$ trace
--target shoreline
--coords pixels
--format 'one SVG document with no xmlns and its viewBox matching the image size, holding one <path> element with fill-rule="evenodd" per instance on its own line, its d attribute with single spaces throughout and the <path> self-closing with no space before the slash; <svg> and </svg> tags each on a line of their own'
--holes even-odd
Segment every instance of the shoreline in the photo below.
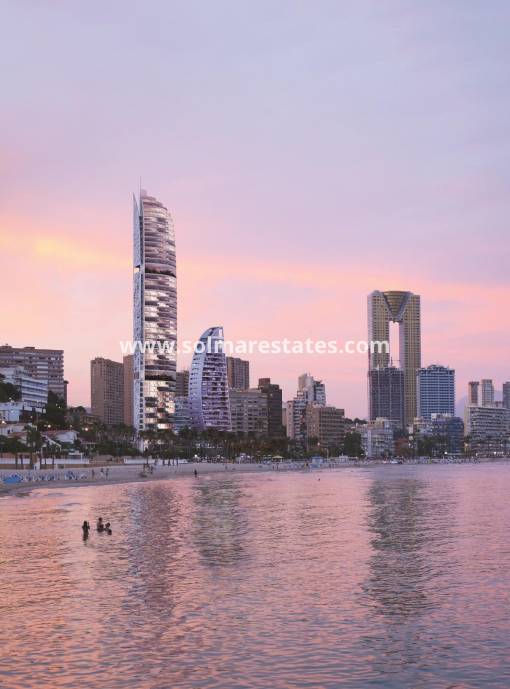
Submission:
<svg viewBox="0 0 510 689">
<path fill-rule="evenodd" d="M 395 465 L 383 460 L 351 461 L 319 467 L 306 467 L 290 460 L 279 465 L 248 463 L 231 464 L 198 462 L 169 466 L 156 466 L 153 474 L 141 476 L 142 466 L 113 465 L 108 467 L 109 476 L 100 475 L 101 467 L 94 467 L 95 477 L 92 477 L 90 468 L 57 470 L 5 470 L 0 472 L 0 480 L 7 475 L 29 475 L 38 477 L 38 480 L 10 484 L 0 483 L 0 498 L 9 496 L 24 497 L 39 489 L 101 486 L 134 483 L 146 483 L 159 480 L 168 480 L 193 476 L 196 469 L 198 477 L 215 474 L 285 472 L 319 472 L 350 468 L 365 468 L 405 466 L 442 466 L 465 465 L 488 463 L 507 463 L 509 458 L 477 458 L 451 461 L 428 461 L 410 460 Z M 64 474 L 80 477 L 86 474 L 84 478 L 70 479 L 62 478 Z M 42 476 L 53 476 L 53 480 L 43 480 Z"/>
</svg>

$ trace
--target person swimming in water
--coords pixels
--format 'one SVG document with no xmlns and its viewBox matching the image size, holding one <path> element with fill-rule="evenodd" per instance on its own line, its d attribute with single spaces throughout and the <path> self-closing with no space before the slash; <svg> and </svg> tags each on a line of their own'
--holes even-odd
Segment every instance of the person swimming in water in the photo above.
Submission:
<svg viewBox="0 0 510 689">
<path fill-rule="evenodd" d="M 82 525 L 83 539 L 85 540 L 88 538 L 90 529 L 90 525 L 88 521 L 84 521 Z"/>
<path fill-rule="evenodd" d="M 100 532 L 104 531 L 105 528 L 102 517 L 99 517 L 97 521 L 97 531 Z"/>
<path fill-rule="evenodd" d="M 108 535 L 112 535 L 112 531 L 111 527 L 110 522 L 107 522 L 104 527 L 105 530 Z"/>
</svg>

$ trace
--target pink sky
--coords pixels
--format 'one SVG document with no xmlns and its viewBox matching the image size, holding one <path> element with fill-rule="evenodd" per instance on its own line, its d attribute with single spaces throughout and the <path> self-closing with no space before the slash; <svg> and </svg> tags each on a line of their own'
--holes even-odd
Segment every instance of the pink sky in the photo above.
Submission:
<svg viewBox="0 0 510 689">
<path fill-rule="evenodd" d="M 145 5 L 91 2 L 79 10 L 62 5 L 10 5 L 10 32 L 5 38 L 6 82 L 2 124 L 3 179 L 0 191 L 1 343 L 64 348 L 71 403 L 89 403 L 89 360 L 97 355 L 120 359 L 119 341 L 131 337 L 131 194 L 140 183 L 168 205 L 175 219 L 178 259 L 179 339 L 195 339 L 210 325 L 223 325 L 228 339 L 364 339 L 366 335 L 366 295 L 373 289 L 408 289 L 422 295 L 423 364 L 443 363 L 457 370 L 457 396 L 462 398 L 467 380 L 492 376 L 498 385 L 509 378 L 509 238 L 509 57 L 505 30 L 510 10 L 503 2 L 488 6 L 433 2 L 413 7 L 404 2 L 318 3 L 265 3 L 242 7 L 225 1 L 210 5 L 149 2 Z M 329 402 L 344 407 L 349 415 L 366 415 L 366 356 L 257 356 L 252 358 L 252 380 L 269 375 L 292 397 L 300 372 L 309 371 L 326 382 Z"/>
</svg>

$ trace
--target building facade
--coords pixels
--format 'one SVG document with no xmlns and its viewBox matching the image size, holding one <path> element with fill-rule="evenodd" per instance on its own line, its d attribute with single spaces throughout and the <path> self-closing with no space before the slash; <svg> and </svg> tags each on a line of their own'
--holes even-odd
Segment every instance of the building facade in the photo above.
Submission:
<svg viewBox="0 0 510 689">
<path fill-rule="evenodd" d="M 314 403 L 324 406 L 326 405 L 326 394 L 325 385 L 321 380 L 316 380 L 308 373 L 301 374 L 298 379 L 298 393 L 302 393 L 309 404 Z"/>
<path fill-rule="evenodd" d="M 421 365 L 421 329 L 420 296 L 407 291 L 374 291 L 368 297 L 368 343 L 389 343 L 388 350 L 383 346 L 369 346 L 369 370 L 389 367 L 392 361 L 390 335 L 390 322 L 399 323 L 399 367 L 404 371 L 404 394 L 405 424 L 411 423 L 417 413 L 416 374 Z"/>
<path fill-rule="evenodd" d="M 324 406 L 316 404 L 308 404 L 306 410 L 306 431 L 308 440 L 316 438 L 321 448 L 328 450 L 341 448 L 345 434 L 344 417 L 344 410 L 331 406 Z"/>
<path fill-rule="evenodd" d="M 281 437 L 285 435 L 285 430 L 283 425 L 282 412 L 282 390 L 278 384 L 272 383 L 270 378 L 260 378 L 258 382 L 258 389 L 267 396 L 267 435 L 271 438 Z"/>
<path fill-rule="evenodd" d="M 189 370 L 187 369 L 176 372 L 176 396 L 183 397 L 188 397 L 189 393 Z"/>
<path fill-rule="evenodd" d="M 35 378 L 27 373 L 25 369 L 21 367 L 6 367 L 0 369 L 3 382 L 8 383 L 17 387 L 20 395 L 20 399 L 14 402 L 13 409 L 16 405 L 20 411 L 33 411 L 37 413 L 43 413 L 46 408 L 48 397 L 48 381 Z M 5 408 L 7 409 L 8 403 Z"/>
<path fill-rule="evenodd" d="M 134 385 L 133 362 L 134 358 L 133 355 L 127 355 L 123 357 L 124 395 L 123 405 L 124 407 L 124 424 L 133 427 L 134 425 L 134 408 L 133 395 Z"/>
<path fill-rule="evenodd" d="M 502 386 L 503 405 L 505 408 L 510 409 L 510 382 L 504 382 Z"/>
<path fill-rule="evenodd" d="M 95 416 L 105 425 L 114 425 L 124 423 L 124 364 L 101 357 L 97 357 L 91 361 L 91 413 Z"/>
<path fill-rule="evenodd" d="M 176 253 L 174 228 L 172 218 L 166 207 L 154 197 L 148 196 L 145 191 L 141 191 L 139 201 L 134 198 L 134 342 L 142 344 L 135 349 L 133 368 L 134 372 L 134 388 L 133 392 L 134 408 L 134 425 L 137 432 L 148 430 L 171 429 L 175 408 L 177 317 Z"/>
<path fill-rule="evenodd" d="M 231 418 L 231 428 L 232 432 L 248 434 L 264 437 L 268 436 L 268 396 L 258 389 L 249 389 L 245 390 L 235 389 L 229 389 L 229 395 Z"/>
<path fill-rule="evenodd" d="M 469 442 L 469 446 L 472 453 L 478 456 L 501 456 L 506 455 L 509 449 L 510 411 L 502 406 L 481 406 L 467 405 L 465 409 L 465 433 Z"/>
<path fill-rule="evenodd" d="M 368 377 L 369 419 L 373 421 L 378 418 L 387 418 L 398 429 L 403 429 L 405 421 L 404 396 L 404 373 L 402 369 L 389 366 L 369 370 Z"/>
<path fill-rule="evenodd" d="M 490 379 L 480 379 L 480 406 L 491 406 L 494 404 L 495 398 L 493 381 Z"/>
<path fill-rule="evenodd" d="M 245 390 L 249 388 L 250 384 L 249 361 L 236 357 L 226 357 L 227 367 L 227 373 L 229 389 L 236 389 Z"/>
<path fill-rule="evenodd" d="M 16 348 L 5 345 L 0 347 L 0 367 L 15 368 L 23 368 L 28 376 L 34 379 L 47 382 L 48 390 L 54 393 L 67 402 L 67 382 L 64 378 L 64 354 L 63 350 L 44 349 L 39 349 L 32 347 Z"/>
<path fill-rule="evenodd" d="M 226 361 L 223 345 L 224 341 L 223 328 L 219 327 L 212 327 L 205 331 L 198 342 L 194 353 L 190 370 L 189 389 L 191 421 L 193 427 L 202 430 L 209 428 L 225 431 L 231 431 L 231 423 Z"/>
<path fill-rule="evenodd" d="M 306 426 L 306 414 L 307 400 L 303 394 L 298 393 L 296 397 L 286 402 L 286 432 L 289 439 L 301 444 L 305 446 L 307 437 Z"/>
<path fill-rule="evenodd" d="M 179 395 L 175 397 L 175 409 L 173 425 L 173 430 L 178 433 L 184 428 L 191 428 L 192 424 L 191 420 L 190 401 L 188 395 L 182 396 Z"/>
<path fill-rule="evenodd" d="M 471 405 L 478 406 L 479 402 L 479 381 L 470 381 L 468 384 L 468 404 Z"/>
<path fill-rule="evenodd" d="M 392 424 L 389 420 L 380 418 L 363 425 L 359 429 L 361 440 L 362 448 L 367 458 L 390 457 L 394 451 L 394 437 Z"/>
<path fill-rule="evenodd" d="M 446 414 L 452 416 L 455 414 L 455 371 L 451 368 L 438 365 L 432 365 L 425 368 L 419 369 L 417 373 L 417 388 L 418 406 L 417 415 L 422 418 L 429 419 L 435 414 Z"/>
<path fill-rule="evenodd" d="M 433 413 L 430 418 L 417 418 L 410 428 L 410 438 L 414 445 L 416 453 L 420 450 L 420 439 L 429 438 L 433 441 L 434 450 L 432 456 L 458 455 L 462 454 L 464 450 L 464 421 L 459 417 L 448 414 L 439 414 Z"/>
</svg>

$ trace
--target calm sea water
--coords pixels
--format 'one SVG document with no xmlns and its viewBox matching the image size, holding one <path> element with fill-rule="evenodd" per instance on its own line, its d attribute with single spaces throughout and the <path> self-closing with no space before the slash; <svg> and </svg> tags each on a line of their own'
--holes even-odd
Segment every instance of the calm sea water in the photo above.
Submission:
<svg viewBox="0 0 510 689">
<path fill-rule="evenodd" d="M 510 687 L 510 465 L 407 467 L 398 466 L 305 473 L 236 474 L 128 485 L 39 491 L 26 498 L 0 499 L 0 688 L 176 689 L 403 688 L 407 689 Z M 99 514 L 113 522 L 113 536 L 92 533 L 83 543 L 80 526 L 83 519 L 94 520 Z"/>
</svg>

